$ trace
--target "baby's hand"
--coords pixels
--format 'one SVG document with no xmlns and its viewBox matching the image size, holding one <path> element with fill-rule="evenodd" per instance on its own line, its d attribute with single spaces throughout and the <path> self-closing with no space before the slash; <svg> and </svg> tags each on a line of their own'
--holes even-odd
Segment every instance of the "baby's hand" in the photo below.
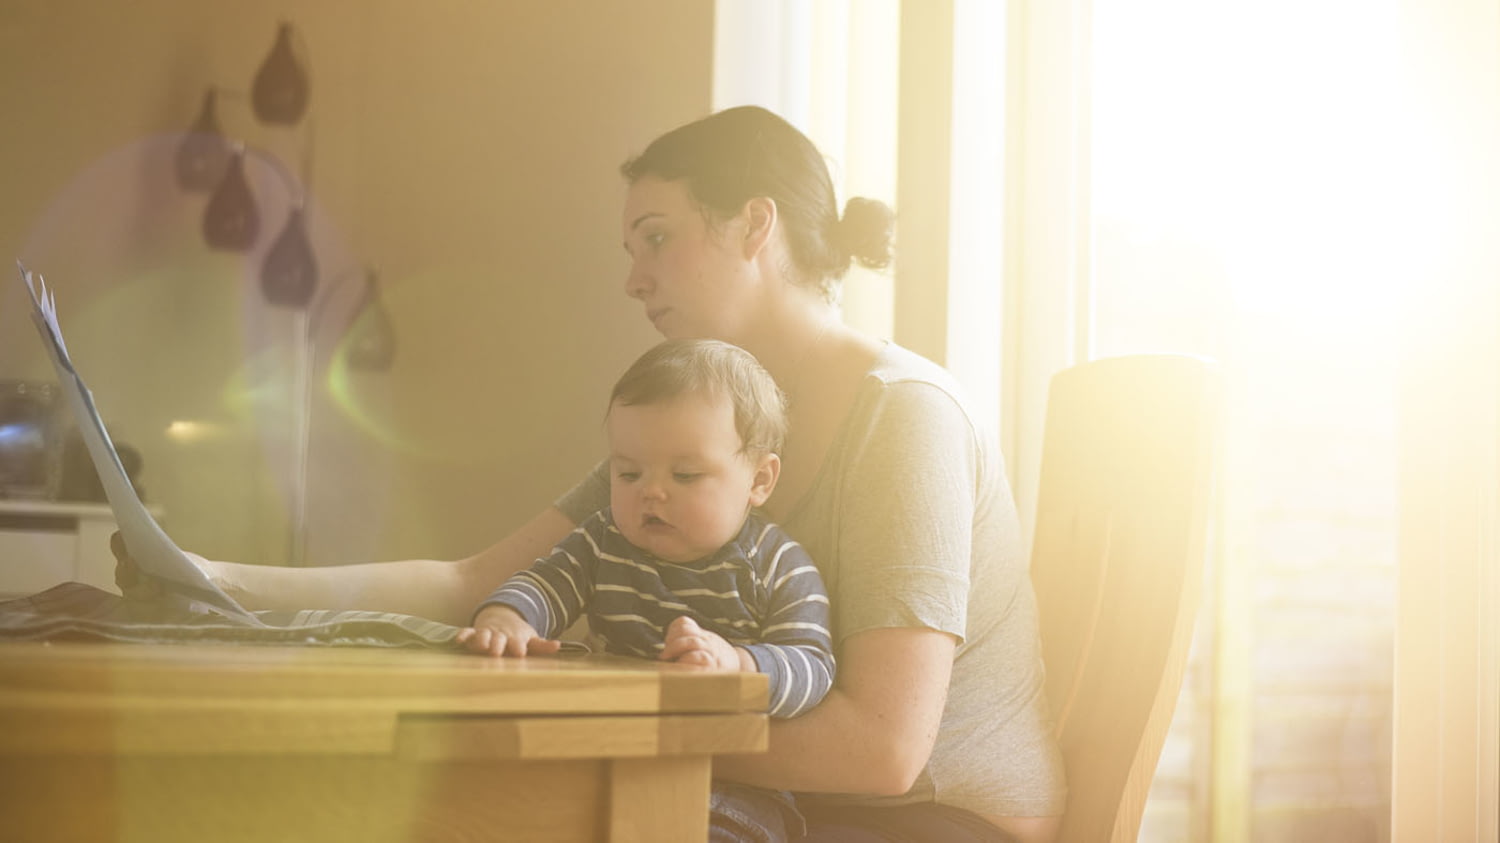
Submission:
<svg viewBox="0 0 1500 843">
<path fill-rule="evenodd" d="M 679 616 L 666 629 L 665 643 L 660 659 L 726 670 L 742 670 L 752 672 L 756 670 L 753 660 L 746 652 L 729 644 L 724 638 L 713 632 L 703 629 L 689 616 Z"/>
<path fill-rule="evenodd" d="M 460 630 L 455 639 L 457 643 L 465 645 L 470 651 L 497 657 L 505 656 L 524 657 L 529 654 L 551 654 L 560 651 L 560 641 L 545 639 L 514 610 L 502 605 L 491 605 L 480 611 L 474 620 L 474 625 Z"/>
</svg>

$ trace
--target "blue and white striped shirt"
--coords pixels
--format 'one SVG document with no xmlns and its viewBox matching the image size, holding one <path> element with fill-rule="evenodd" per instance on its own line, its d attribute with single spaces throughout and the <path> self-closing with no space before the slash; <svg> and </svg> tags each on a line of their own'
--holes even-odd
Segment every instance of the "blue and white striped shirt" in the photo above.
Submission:
<svg viewBox="0 0 1500 843">
<path fill-rule="evenodd" d="M 511 577 L 480 606 L 500 603 L 516 610 L 542 635 L 553 639 L 586 612 L 593 632 L 603 638 L 609 652 L 656 658 L 664 646 L 664 629 L 683 614 L 751 654 L 759 671 L 769 676 L 771 717 L 793 717 L 816 705 L 831 687 L 835 668 L 829 626 L 829 603 L 819 572 L 806 552 L 777 526 L 752 513 L 736 537 L 709 557 L 685 564 L 666 562 L 630 544 L 615 526 L 608 508 L 588 518 L 546 557 L 537 560 L 532 567 Z"/>
</svg>

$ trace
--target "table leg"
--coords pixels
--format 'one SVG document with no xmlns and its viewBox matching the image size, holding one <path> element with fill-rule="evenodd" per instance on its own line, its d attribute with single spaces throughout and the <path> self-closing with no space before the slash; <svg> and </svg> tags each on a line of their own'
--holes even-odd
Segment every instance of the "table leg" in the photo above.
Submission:
<svg viewBox="0 0 1500 843">
<path fill-rule="evenodd" d="M 663 757 L 619 759 L 610 762 L 608 838 L 612 843 L 700 843 L 707 839 L 711 770 L 711 758 L 707 756 Z"/>
</svg>

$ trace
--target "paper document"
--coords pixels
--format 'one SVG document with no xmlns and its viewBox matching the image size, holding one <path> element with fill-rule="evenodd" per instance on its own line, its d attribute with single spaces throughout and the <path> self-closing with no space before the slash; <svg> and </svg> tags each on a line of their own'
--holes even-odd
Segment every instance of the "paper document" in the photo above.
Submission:
<svg viewBox="0 0 1500 843">
<path fill-rule="evenodd" d="M 257 625 L 262 623 L 220 589 L 188 555 L 174 544 L 147 511 L 129 480 L 96 409 L 90 392 L 74 368 L 66 349 L 58 322 L 55 301 L 41 277 L 29 271 L 17 260 L 17 266 L 32 303 L 32 318 L 47 348 L 61 387 L 100 480 L 126 546 L 142 573 L 152 578 L 167 591 L 204 604 L 226 615 Z"/>
</svg>

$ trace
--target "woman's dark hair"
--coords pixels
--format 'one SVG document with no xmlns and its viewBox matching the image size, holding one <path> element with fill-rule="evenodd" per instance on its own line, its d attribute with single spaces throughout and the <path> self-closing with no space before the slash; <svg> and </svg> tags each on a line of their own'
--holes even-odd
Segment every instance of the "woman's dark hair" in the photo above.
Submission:
<svg viewBox="0 0 1500 843">
<path fill-rule="evenodd" d="M 796 279 L 818 286 L 829 299 L 853 259 L 875 270 L 891 264 L 894 212 L 884 202 L 856 197 L 848 201 L 841 219 L 831 178 L 822 155 L 804 134 L 778 115 L 754 105 L 726 109 L 668 132 L 651 143 L 642 154 L 623 163 L 621 172 L 631 184 L 646 176 L 685 181 L 691 195 L 716 221 L 734 216 L 754 197 L 768 197 L 775 202 L 794 265 Z"/>
</svg>

